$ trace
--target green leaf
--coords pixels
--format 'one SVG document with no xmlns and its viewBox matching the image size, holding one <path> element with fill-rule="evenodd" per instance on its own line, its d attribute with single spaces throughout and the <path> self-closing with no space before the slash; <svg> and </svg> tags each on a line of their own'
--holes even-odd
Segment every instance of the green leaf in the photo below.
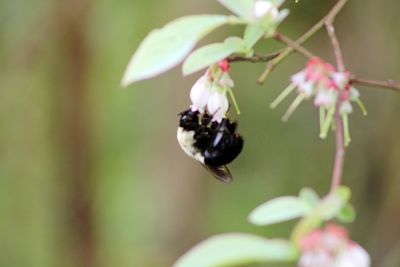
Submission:
<svg viewBox="0 0 400 267">
<path fill-rule="evenodd" d="M 313 190 L 309 188 L 302 188 L 299 194 L 299 198 L 301 198 L 304 202 L 313 207 L 317 205 L 319 203 L 320 199 L 316 192 Z"/>
<path fill-rule="evenodd" d="M 227 234 L 223 234 L 212 237 L 195 246 L 180 258 L 172 267 L 215 267 L 266 262 L 283 262 L 294 261 L 297 257 L 298 253 L 297 250 L 293 244 L 285 240 L 278 239 L 270 240 L 255 235 L 240 233 L 231 233 Z"/>
<path fill-rule="evenodd" d="M 340 186 L 332 193 L 321 202 L 320 207 L 318 207 L 319 211 L 319 214 L 323 220 L 327 221 L 332 219 L 336 217 L 344 206 L 347 204 L 350 198 L 351 192 L 349 188 L 344 186 Z"/>
<path fill-rule="evenodd" d="M 279 18 L 277 19 L 273 14 L 269 13 L 260 19 L 258 23 L 259 27 L 261 27 L 265 32 L 265 38 L 272 37 L 276 31 L 277 28 L 280 24 L 289 14 L 289 10 L 285 9 L 284 9 L 279 12 Z"/>
<path fill-rule="evenodd" d="M 235 50 L 233 51 L 236 53 L 241 53 L 246 54 L 248 49 L 243 39 L 235 36 L 233 36 L 225 39 L 224 43 L 229 47 L 230 47 Z"/>
<path fill-rule="evenodd" d="M 257 26 L 253 25 L 248 25 L 245 30 L 244 37 L 244 41 L 247 48 L 251 48 L 264 36 L 265 32 L 263 29 Z"/>
<path fill-rule="evenodd" d="M 350 223 L 354 221 L 356 216 L 354 208 L 349 202 L 346 206 L 344 206 L 337 216 L 338 220 L 343 223 Z"/>
<path fill-rule="evenodd" d="M 235 50 L 233 47 L 229 47 L 224 43 L 214 43 L 216 44 L 211 44 L 200 48 L 196 50 L 192 53 L 189 56 L 185 61 L 183 65 L 183 74 L 188 75 L 198 71 L 231 55 Z"/>
<path fill-rule="evenodd" d="M 249 221 L 254 224 L 259 225 L 267 225 L 285 221 L 300 217 L 306 214 L 311 210 L 310 206 L 306 204 L 303 200 L 296 197 L 290 196 L 285 196 L 270 200 L 259 206 L 250 213 L 249 217 Z"/>
<path fill-rule="evenodd" d="M 276 6 L 278 7 L 282 5 L 285 1 L 286 0 L 267 0 Z"/>
<path fill-rule="evenodd" d="M 247 18 L 251 18 L 253 17 L 254 7 L 254 0 L 218 0 L 219 4 L 220 3 L 232 12 L 237 15 L 241 17 Z"/>
<path fill-rule="evenodd" d="M 292 233 L 292 239 L 296 244 L 300 241 L 302 237 L 314 229 L 320 226 L 324 221 L 328 221 L 336 217 L 348 202 L 351 194 L 350 189 L 344 186 L 339 186 L 335 191 L 331 192 L 328 196 L 324 198 L 309 212 L 307 216 L 303 217 L 297 224 L 294 229 Z"/>
<path fill-rule="evenodd" d="M 229 17 L 221 15 L 196 15 L 192 16 L 188 16 L 177 19 L 169 23 L 162 28 L 151 31 L 139 46 L 137 50 L 131 59 L 127 67 L 121 83 L 125 87 L 134 82 L 151 78 L 164 72 L 174 67 L 181 62 L 192 49 L 199 40 L 213 30 L 220 26 L 231 22 Z"/>
<path fill-rule="evenodd" d="M 247 50 L 242 39 L 237 37 L 229 37 L 222 43 L 216 43 L 204 46 L 198 49 L 191 53 L 185 61 L 183 65 L 183 74 L 188 75 L 198 71 L 211 65 L 221 60 L 226 58 L 234 53 L 246 53 Z"/>
</svg>

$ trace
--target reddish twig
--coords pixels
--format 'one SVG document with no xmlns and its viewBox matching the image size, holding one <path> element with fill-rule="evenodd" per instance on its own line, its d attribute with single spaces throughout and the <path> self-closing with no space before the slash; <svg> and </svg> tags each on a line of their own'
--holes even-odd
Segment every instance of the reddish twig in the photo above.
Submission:
<svg viewBox="0 0 400 267">
<path fill-rule="evenodd" d="M 340 113 L 341 100 L 340 95 L 337 99 L 335 114 L 336 133 L 335 134 L 336 145 L 334 165 L 333 168 L 330 192 L 332 192 L 341 184 L 343 172 L 343 168 L 346 149 L 345 151 L 344 133 L 343 120 Z M 346 70 L 339 42 L 337 38 L 333 24 L 333 18 L 328 18 L 325 22 L 326 29 L 330 40 L 335 58 L 338 71 L 343 72 Z"/>
<path fill-rule="evenodd" d="M 381 87 L 387 89 L 393 90 L 399 92 L 400 92 L 400 83 L 392 80 L 388 80 L 384 81 L 374 80 L 365 79 L 353 77 L 352 76 L 351 81 L 354 84 L 364 85 L 368 86 Z"/>
<path fill-rule="evenodd" d="M 332 192 L 341 184 L 342 178 L 345 153 L 346 152 L 344 142 L 344 134 L 343 121 L 339 113 L 340 101 L 338 101 L 336 108 L 335 116 L 336 130 L 335 136 L 336 146 L 334 164 L 333 168 L 331 184 L 330 188 L 330 192 Z"/>
</svg>

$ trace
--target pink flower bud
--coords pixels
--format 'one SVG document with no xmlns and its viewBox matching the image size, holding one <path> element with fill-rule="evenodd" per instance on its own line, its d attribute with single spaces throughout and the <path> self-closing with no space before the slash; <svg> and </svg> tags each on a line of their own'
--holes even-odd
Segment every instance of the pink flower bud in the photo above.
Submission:
<svg viewBox="0 0 400 267">
<path fill-rule="evenodd" d="M 347 90 L 344 90 L 340 92 L 340 98 L 342 101 L 346 101 L 349 100 L 350 94 L 351 93 Z"/>
<path fill-rule="evenodd" d="M 222 71 L 223 72 L 228 72 L 230 68 L 230 67 L 229 63 L 227 59 L 226 59 L 219 61 L 217 64 L 217 65 Z"/>
</svg>

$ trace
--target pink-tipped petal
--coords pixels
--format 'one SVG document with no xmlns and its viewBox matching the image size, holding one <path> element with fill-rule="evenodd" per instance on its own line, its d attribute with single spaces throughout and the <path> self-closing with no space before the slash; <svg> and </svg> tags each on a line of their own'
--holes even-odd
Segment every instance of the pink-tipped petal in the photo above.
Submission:
<svg viewBox="0 0 400 267">
<path fill-rule="evenodd" d="M 345 87 L 349 82 L 349 74 L 346 72 L 332 72 L 331 77 L 335 84 L 336 84 L 337 88 L 344 89 Z"/>
</svg>

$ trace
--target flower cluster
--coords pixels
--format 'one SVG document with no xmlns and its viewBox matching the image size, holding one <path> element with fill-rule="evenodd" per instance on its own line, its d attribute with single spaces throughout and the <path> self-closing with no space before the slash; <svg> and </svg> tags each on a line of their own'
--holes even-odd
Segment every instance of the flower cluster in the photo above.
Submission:
<svg viewBox="0 0 400 267">
<path fill-rule="evenodd" d="M 192 111 L 198 111 L 202 113 L 208 112 L 213 117 L 213 121 L 221 122 L 223 118 L 225 118 L 229 109 L 229 103 L 227 93 L 230 93 L 235 106 L 237 107 L 236 102 L 233 96 L 232 89 L 234 87 L 234 83 L 228 73 L 229 69 L 229 64 L 227 60 L 223 60 L 209 68 L 203 76 L 198 79 L 191 89 L 190 96 L 192 103 L 191 107 Z"/>
<path fill-rule="evenodd" d="M 301 267 L 366 267 L 370 266 L 370 258 L 368 254 L 360 245 L 349 239 L 346 229 L 337 225 L 331 224 L 326 226 L 324 230 L 318 229 L 310 233 L 301 240 L 300 248 L 302 253 L 297 266 Z"/>
<path fill-rule="evenodd" d="M 290 116 L 304 99 L 308 99 L 314 97 L 314 105 L 320 109 L 320 137 L 325 139 L 330 128 L 335 126 L 333 118 L 337 110 L 343 120 L 346 145 L 349 145 L 350 139 L 348 121 L 348 116 L 353 110 L 351 102 L 357 103 L 365 115 L 366 113 L 364 106 L 360 100 L 358 90 L 353 87 L 350 80 L 350 72 L 339 72 L 335 70 L 334 66 L 318 58 L 312 58 L 307 63 L 305 68 L 301 71 L 291 76 L 291 83 L 278 97 L 270 106 L 274 108 L 293 91 L 297 90 L 298 95 L 282 119 L 287 120 Z"/>
</svg>

